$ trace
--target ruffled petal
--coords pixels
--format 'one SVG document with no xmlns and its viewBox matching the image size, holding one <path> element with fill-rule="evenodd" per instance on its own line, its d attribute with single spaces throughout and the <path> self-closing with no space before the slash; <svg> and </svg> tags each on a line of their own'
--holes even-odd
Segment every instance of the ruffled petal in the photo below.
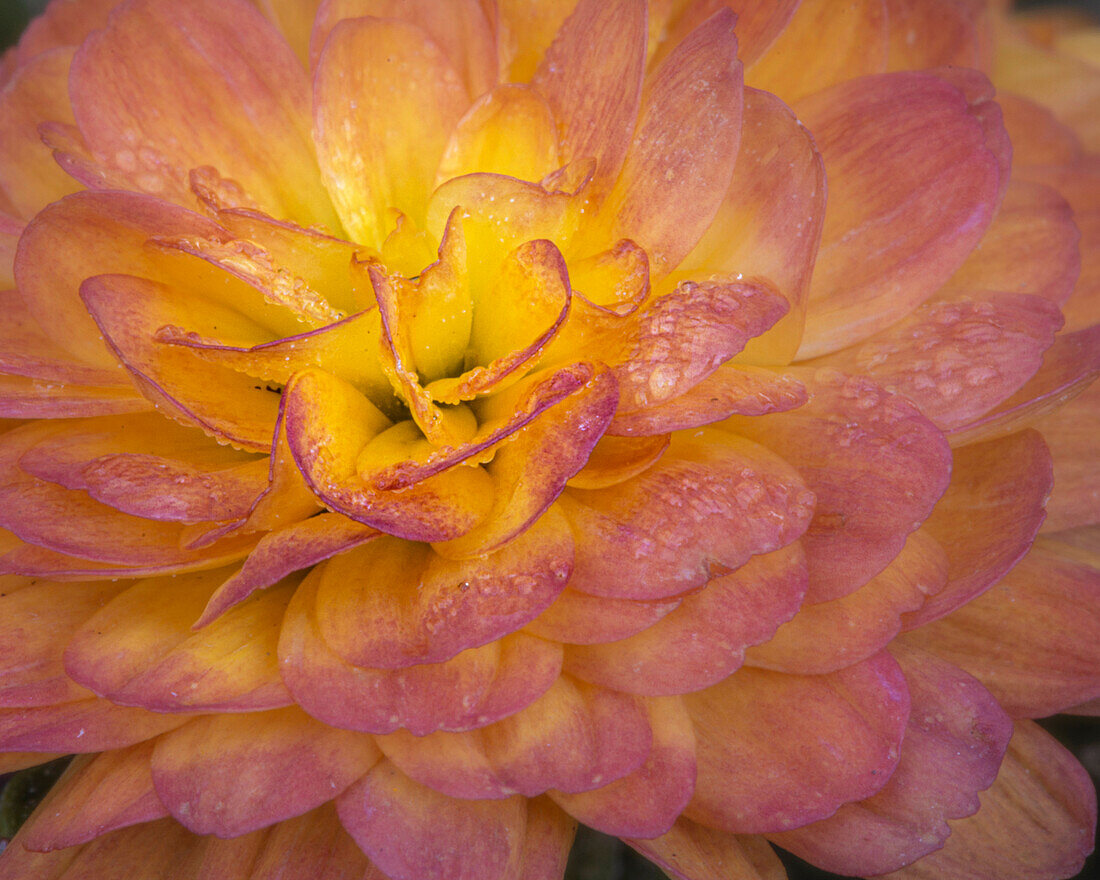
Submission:
<svg viewBox="0 0 1100 880">
<path fill-rule="evenodd" d="M 886 652 L 858 664 L 823 676 L 797 676 L 745 668 L 713 688 L 684 697 L 696 730 L 699 772 L 695 795 L 684 815 L 700 823 L 738 833 L 773 832 L 798 827 L 832 814 L 841 804 L 868 797 L 881 789 L 895 769 L 911 705 L 903 672 Z"/>
<path fill-rule="evenodd" d="M 202 717 L 159 739 L 150 764 L 156 792 L 172 815 L 192 832 L 231 838 L 306 812 L 334 798 L 378 762 L 380 754 L 371 737 L 325 726 L 294 707 L 257 714 L 221 714 Z"/>
</svg>

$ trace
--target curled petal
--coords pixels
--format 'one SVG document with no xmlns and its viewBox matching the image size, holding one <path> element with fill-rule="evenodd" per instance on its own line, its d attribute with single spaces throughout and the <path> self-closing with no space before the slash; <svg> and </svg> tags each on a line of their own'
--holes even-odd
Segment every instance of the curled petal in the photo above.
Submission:
<svg viewBox="0 0 1100 880">
<path fill-rule="evenodd" d="M 753 418 L 736 417 L 722 425 L 770 447 L 798 470 L 818 499 L 813 519 L 802 542 L 806 551 L 810 579 L 807 601 L 816 602 L 839 598 L 857 589 L 885 567 L 901 549 L 910 533 L 927 517 L 947 485 L 951 466 L 951 453 L 941 433 L 905 397 L 887 392 L 871 380 L 826 368 L 795 373 L 812 393 L 809 404 L 789 412 Z"/>
<path fill-rule="evenodd" d="M 150 763 L 157 794 L 173 816 L 194 833 L 233 837 L 309 811 L 331 799 L 375 765 L 381 755 L 369 736 L 325 726 L 294 707 L 258 714 L 220 714 L 201 717 L 158 740 Z"/>
<path fill-rule="evenodd" d="M 645 630 L 629 638 L 604 644 L 567 647 L 563 669 L 579 678 L 619 690 L 651 696 L 685 693 L 713 685 L 739 669 L 747 646 L 770 639 L 777 626 L 797 613 L 805 589 L 806 569 L 799 547 L 794 546 L 753 558 L 735 572 L 712 580 L 697 592 L 686 596 L 679 607 Z"/>
<path fill-rule="evenodd" d="M 633 479 L 602 490 L 568 489 L 560 503 L 577 537 L 572 588 L 595 595 L 616 598 L 657 599 L 676 595 L 703 585 L 713 577 L 742 565 L 753 555 L 768 553 L 788 544 L 803 532 L 812 511 L 812 497 L 792 469 L 761 447 L 721 431 L 707 429 L 690 438 L 675 436 L 668 451 L 657 464 Z"/>
<path fill-rule="evenodd" d="M 683 697 L 696 729 L 699 772 L 695 796 L 684 814 L 705 825 L 739 833 L 773 832 L 797 827 L 832 814 L 841 804 L 870 796 L 882 788 L 897 765 L 901 741 L 909 715 L 910 701 L 903 673 L 890 655 L 883 653 L 848 668 L 822 676 L 796 676 L 744 668 L 713 688 Z"/>
<path fill-rule="evenodd" d="M 988 82 L 978 74 L 954 72 L 951 82 L 929 73 L 902 72 L 847 82 L 805 100 L 797 108 L 823 154 L 829 185 L 828 209 L 812 283 L 801 359 L 824 354 L 861 340 L 893 323 L 937 291 L 977 245 L 992 218 L 1006 184 L 1010 149 Z"/>
<path fill-rule="evenodd" d="M 522 857 L 526 826 L 526 799 L 516 796 L 503 800 L 458 800 L 439 793 L 408 778 L 387 761 L 382 761 L 336 800 L 341 822 L 369 858 L 394 880 L 505 880 L 516 875 Z"/>
<path fill-rule="evenodd" d="M 316 625 L 313 609 L 318 578 L 312 575 L 298 588 L 284 619 L 278 650 L 283 678 L 299 705 L 323 722 L 339 727 L 383 734 L 403 727 L 419 737 L 438 729 L 467 730 L 493 722 L 529 704 L 549 688 L 561 672 L 561 647 L 519 632 L 478 648 L 470 648 L 441 663 L 408 666 L 398 670 L 361 668 L 345 662 L 326 645 Z"/>
<path fill-rule="evenodd" d="M 581 489 L 597 489 L 609 487 L 625 481 L 645 471 L 661 457 L 667 449 L 670 441 L 669 435 L 648 436 L 635 438 L 605 435 L 593 449 L 584 468 L 567 482 L 568 486 Z"/>
</svg>

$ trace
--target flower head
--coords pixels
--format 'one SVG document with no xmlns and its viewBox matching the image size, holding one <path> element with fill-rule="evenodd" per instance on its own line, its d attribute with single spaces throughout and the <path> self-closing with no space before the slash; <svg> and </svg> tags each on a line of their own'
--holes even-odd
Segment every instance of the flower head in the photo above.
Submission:
<svg viewBox="0 0 1100 880">
<path fill-rule="evenodd" d="M 780 870 L 771 842 L 833 871 L 861 875 L 1066 877 L 1090 850 L 1096 800 L 1084 770 L 1030 719 L 1100 699 L 1095 455 L 1096 289 L 1097 143 L 1082 107 L 1037 73 L 1045 63 L 1095 105 L 1096 73 L 971 2 L 802 3 L 470 0 L 56 0 L 7 59 L 0 108 L 0 271 L 10 271 L 0 365 L 0 572 L 0 744 L 6 769 L 79 755 L 0 861 L 0 876 L 95 876 L 103 864 L 180 877 L 560 878 L 577 821 L 622 838 L 677 877 L 770 876 Z"/>
</svg>

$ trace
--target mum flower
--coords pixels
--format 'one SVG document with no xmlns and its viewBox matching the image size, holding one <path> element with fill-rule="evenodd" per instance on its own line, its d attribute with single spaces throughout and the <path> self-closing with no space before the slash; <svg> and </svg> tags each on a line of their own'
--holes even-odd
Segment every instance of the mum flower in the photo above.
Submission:
<svg viewBox="0 0 1100 880">
<path fill-rule="evenodd" d="M 1096 109 L 1096 75 L 966 1 L 790 2 L 437 0 L 56 0 L 7 58 L 0 116 L 3 299 L 0 461 L 0 742 L 4 770 L 79 755 L 0 860 L 0 877 L 560 879 L 577 821 L 624 839 L 677 878 L 783 876 L 772 843 L 837 873 L 907 877 L 1065 877 L 1091 851 L 1096 799 L 1083 768 L 1031 719 L 1060 711 L 1096 712 L 1100 681 L 1096 514 L 1097 344 L 1098 131 L 1071 127 Z"/>
</svg>

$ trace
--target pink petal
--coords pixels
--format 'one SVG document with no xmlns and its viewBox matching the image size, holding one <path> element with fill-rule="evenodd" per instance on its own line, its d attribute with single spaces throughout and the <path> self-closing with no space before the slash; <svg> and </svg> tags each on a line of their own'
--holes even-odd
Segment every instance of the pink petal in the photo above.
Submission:
<svg viewBox="0 0 1100 880">
<path fill-rule="evenodd" d="M 112 830 L 154 820 L 169 815 L 155 793 L 149 765 L 155 743 L 151 741 L 121 750 L 77 758 L 63 777 L 48 793 L 24 837 L 23 844 L 29 849 L 46 852 L 84 843 Z"/>
<path fill-rule="evenodd" d="M 795 466 L 817 498 L 815 516 L 802 540 L 809 567 L 808 602 L 828 601 L 852 593 L 888 565 L 900 551 L 909 535 L 927 516 L 946 487 L 951 466 L 950 451 L 943 436 L 910 402 L 865 378 L 827 369 L 794 372 L 812 394 L 809 404 L 789 412 L 755 418 L 733 418 L 723 425 L 767 446 Z"/>
<path fill-rule="evenodd" d="M 314 136 L 322 172 L 343 223 L 354 240 L 378 249 L 388 231 L 387 209 L 395 206 L 422 228 L 437 166 L 452 130 L 469 102 L 459 77 L 446 56 L 420 27 L 395 19 L 360 18 L 344 20 L 335 26 L 326 40 L 314 75 Z"/>
<path fill-rule="evenodd" d="M 955 452 L 951 483 L 924 528 L 946 551 L 948 564 L 948 584 L 919 610 L 906 615 L 903 628 L 910 629 L 946 615 L 982 593 L 1014 566 L 1027 552 L 1044 517 L 1043 506 L 1051 487 L 1051 467 L 1049 453 L 1038 432 L 1028 430 L 1003 438 L 963 447 Z M 973 511 L 980 510 L 983 516 L 976 519 Z"/>
<path fill-rule="evenodd" d="M 801 358 L 819 356 L 861 340 L 897 321 L 938 290 L 979 242 L 994 213 L 1007 180 L 1009 146 L 988 82 L 978 74 L 954 72 L 950 81 L 928 73 L 905 72 L 861 79 L 834 87 L 800 103 L 796 111 L 813 134 L 824 159 L 829 185 L 828 208 L 811 290 L 804 342 L 798 353 Z"/>
<path fill-rule="evenodd" d="M 741 144 L 728 190 L 709 229 L 682 264 L 680 271 L 699 277 L 714 271 L 767 279 L 788 302 L 788 313 L 761 338 L 749 340 L 747 357 L 754 363 L 783 364 L 792 360 L 801 341 L 810 278 L 824 220 L 826 191 L 823 162 L 811 136 L 788 107 L 770 94 L 753 89 L 745 89 Z"/>
<path fill-rule="evenodd" d="M 148 1 L 131 3 L 111 18 L 108 27 L 89 36 L 73 61 L 70 91 L 77 122 L 88 145 L 104 163 L 125 174 L 137 189 L 150 189 L 191 204 L 190 194 L 182 175 L 199 166 L 215 165 L 221 174 L 238 182 L 250 196 L 277 214 L 289 216 L 306 224 L 323 223 L 334 227 L 338 223 L 324 189 L 310 143 L 308 83 L 300 65 L 281 36 L 254 6 L 241 0 L 199 0 L 186 6 Z M 160 99 L 165 93 L 173 94 L 171 103 Z"/>
<path fill-rule="evenodd" d="M 785 880 L 786 872 L 775 853 L 762 837 L 738 836 L 699 825 L 685 818 L 679 818 L 668 832 L 651 840 L 627 840 L 629 844 L 659 866 L 672 877 L 682 880 L 726 880 L 731 876 L 748 880 Z"/>
<path fill-rule="evenodd" d="M 1004 121 L 1013 146 L 1013 162 L 1016 169 L 1022 170 L 1023 166 L 1070 166 L 1081 158 L 1082 150 L 1080 140 L 1073 130 L 1057 121 L 1047 107 L 1014 93 L 1001 90 L 997 98 L 1004 114 Z"/>
<path fill-rule="evenodd" d="M 17 65 L 23 65 L 38 54 L 64 46 L 78 46 L 92 31 L 104 27 L 112 8 L 118 5 L 116 0 L 84 0 L 84 2 L 63 2 L 51 4 L 30 22 L 20 39 L 16 51 Z"/>
<path fill-rule="evenodd" d="M 45 383 L 38 379 L 20 376 L 0 375 L 0 418 L 18 419 L 59 418 L 74 418 L 142 412 L 153 408 L 150 402 L 133 391 L 116 387 L 101 387 Z"/>
<path fill-rule="evenodd" d="M 743 81 L 742 66 L 736 59 L 735 15 L 723 8 L 685 38 L 646 80 L 643 102 L 633 142 L 626 154 L 620 176 L 600 213 L 610 217 L 611 240 L 632 239 L 648 250 L 655 276 L 667 275 L 692 250 L 712 222 L 730 182 L 740 141 Z M 621 20 L 613 28 L 621 34 Z"/>
<path fill-rule="evenodd" d="M 190 628 L 214 587 L 224 576 L 224 570 L 177 577 L 169 583 L 161 579 L 142 580 L 121 594 L 80 628 L 71 639 L 65 653 L 66 670 L 73 679 L 121 704 L 138 705 L 157 711 L 193 711 L 198 710 L 245 711 L 287 705 L 291 699 L 280 681 L 275 656 L 278 628 L 291 593 L 291 587 L 267 593 L 233 610 L 197 635 Z"/>
<path fill-rule="evenodd" d="M 396 668 L 446 660 L 467 648 L 478 646 L 510 633 L 537 616 L 562 591 L 572 569 L 573 540 L 564 518 L 552 513 L 543 517 L 519 537 L 491 555 L 468 560 L 451 560 L 438 556 L 431 549 L 385 537 L 326 562 L 318 577 L 316 616 L 319 630 L 327 644 L 347 662 L 365 667 Z"/>
<path fill-rule="evenodd" d="M 714 685 L 741 667 L 746 647 L 769 639 L 778 625 L 794 616 L 800 606 L 806 583 L 805 565 L 800 549 L 795 545 L 773 553 L 754 557 L 734 573 L 710 581 L 699 591 L 685 597 L 679 607 L 647 629 L 626 639 L 605 644 L 567 647 L 564 659 L 565 672 L 606 687 L 649 696 L 685 693 Z"/>
<path fill-rule="evenodd" d="M 576 823 L 567 815 L 546 798 L 530 799 L 527 804 L 527 825 L 524 849 L 524 862 L 520 880 L 558 880 L 563 876 L 576 829 Z"/>
<path fill-rule="evenodd" d="M 143 709 L 117 706 L 103 699 L 94 698 L 48 706 L 20 709 L 0 709 L 0 746 L 3 750 L 57 752 L 68 754 L 99 752 L 118 749 L 149 739 L 176 728 L 187 722 L 186 716 L 150 712 Z"/>
<path fill-rule="evenodd" d="M 640 600 L 595 596 L 567 587 L 541 615 L 526 625 L 525 630 L 537 636 L 558 642 L 583 645 L 617 641 L 638 633 L 651 626 L 681 604 L 681 597 L 651 600 Z"/>
<path fill-rule="evenodd" d="M 1070 547 L 1041 537 L 1023 560 L 985 593 L 943 618 L 906 635 L 905 643 L 918 645 L 955 664 L 979 679 L 1013 717 L 1044 717 L 1100 696 L 1096 672 L 1100 664 L 1100 622 L 1080 609 L 1091 607 L 1100 595 L 1100 567 L 1076 556 Z"/>
<path fill-rule="evenodd" d="M 921 529 L 910 535 L 900 553 L 885 569 L 856 591 L 844 597 L 815 604 L 804 604 L 790 621 L 783 624 L 768 642 L 748 649 L 745 660 L 749 665 L 778 671 L 805 674 L 818 674 L 836 671 L 870 657 L 891 643 L 902 627 L 902 614 L 919 609 L 929 597 L 943 588 L 947 580 L 947 559 L 940 545 Z"/>
<path fill-rule="evenodd" d="M 663 23 L 667 31 L 653 61 L 665 57 L 668 47 L 677 46 L 684 37 L 722 8 L 729 8 L 737 15 L 736 34 L 740 50 L 739 54 L 742 61 L 750 65 L 760 57 L 788 24 L 798 5 L 797 0 L 737 0 L 733 3 L 722 0 L 691 0 L 677 4 L 682 8 L 667 22 Z M 661 7 L 655 6 L 649 10 L 651 28 L 660 25 Z"/>
<path fill-rule="evenodd" d="M 549 642 L 518 633 L 480 647 L 468 649 L 442 663 L 408 666 L 399 670 L 358 668 L 345 662 L 324 643 L 312 613 L 319 577 L 311 576 L 299 587 L 285 615 L 278 651 L 283 678 L 299 705 L 321 721 L 338 727 L 384 734 L 403 727 L 419 737 L 438 729 L 465 730 L 482 726 L 521 709 L 545 692 L 560 675 L 561 648 Z"/>
<path fill-rule="evenodd" d="M 369 858 L 393 880 L 503 880 L 516 875 L 522 858 L 526 825 L 526 800 L 517 796 L 504 800 L 457 800 L 438 793 L 409 779 L 384 760 L 338 798 L 337 807 L 341 822 Z"/>
<path fill-rule="evenodd" d="M 797 676 L 745 668 L 713 688 L 683 697 L 695 725 L 699 768 L 695 796 L 684 814 L 705 825 L 739 833 L 773 832 L 798 827 L 832 814 L 841 804 L 868 797 L 881 789 L 895 769 L 910 707 L 905 677 L 895 661 L 885 652 L 851 667 L 821 676 Z"/>
<path fill-rule="evenodd" d="M 856 345 L 814 362 L 865 375 L 906 396 L 938 427 L 947 432 L 974 421 L 1022 387 L 1039 369 L 1044 351 L 1050 348 L 1063 319 L 1055 304 L 1037 295 L 971 292 L 946 301 L 938 300 L 920 306 L 899 322 Z"/>
<path fill-rule="evenodd" d="M 947 820 L 973 815 L 979 808 L 978 793 L 992 785 L 1012 734 L 1012 722 L 989 693 L 965 673 L 931 655 L 907 650 L 898 652 L 910 690 L 913 706 L 898 765 L 886 786 L 869 799 L 842 806 L 833 816 L 802 828 L 770 836 L 772 841 L 824 869 L 845 874 L 876 875 L 901 868 L 942 847 L 951 832 Z"/>
<path fill-rule="evenodd" d="M 939 880 L 945 876 L 974 880 L 987 877 L 1069 877 L 1077 874 L 1091 851 L 1096 817 L 1096 795 L 1088 774 L 1066 750 L 1036 724 L 1018 721 L 1002 767 L 992 787 L 981 796 L 981 808 L 976 815 L 952 824 L 951 835 L 942 849 L 890 877 L 899 880 Z"/>
<path fill-rule="evenodd" d="M 607 834 L 626 837 L 655 837 L 668 831 L 691 797 L 696 778 L 695 740 L 690 719 L 679 697 L 646 698 L 654 742 L 645 763 L 636 771 L 604 787 L 576 794 L 553 791 L 549 795 L 562 809 L 588 826 Z"/>
<path fill-rule="evenodd" d="M 614 183 L 628 151 L 640 105 L 647 36 L 645 6 L 630 0 L 581 0 L 565 20 L 534 74 L 532 84 L 546 99 L 556 119 L 561 139 L 562 158 L 565 162 L 592 157 L 596 160 L 594 189 L 605 192 Z"/>
<path fill-rule="evenodd" d="M 715 575 L 741 566 L 753 555 L 767 553 L 784 546 L 801 534 L 809 520 L 813 498 L 790 467 L 760 447 L 721 431 L 706 429 L 690 439 L 675 436 L 667 453 L 656 465 L 631 480 L 602 490 L 567 490 L 560 503 L 578 539 L 571 587 L 576 590 L 610 598 L 656 599 L 676 595 L 703 585 Z"/>
<path fill-rule="evenodd" d="M 370 736 L 326 727 L 294 707 L 257 714 L 203 716 L 158 740 L 152 759 L 152 774 L 158 796 L 174 817 L 194 833 L 232 837 L 297 816 L 334 798 L 376 763 L 380 755 Z"/>
<path fill-rule="evenodd" d="M 1100 463 L 1096 455 L 1095 439 L 1100 431 L 1100 386 L 1092 385 L 1072 401 L 1060 407 L 1036 424 L 1051 452 L 1054 470 L 1054 490 L 1047 504 L 1042 532 L 1053 532 L 1094 523 L 1100 508 Z"/>
</svg>

